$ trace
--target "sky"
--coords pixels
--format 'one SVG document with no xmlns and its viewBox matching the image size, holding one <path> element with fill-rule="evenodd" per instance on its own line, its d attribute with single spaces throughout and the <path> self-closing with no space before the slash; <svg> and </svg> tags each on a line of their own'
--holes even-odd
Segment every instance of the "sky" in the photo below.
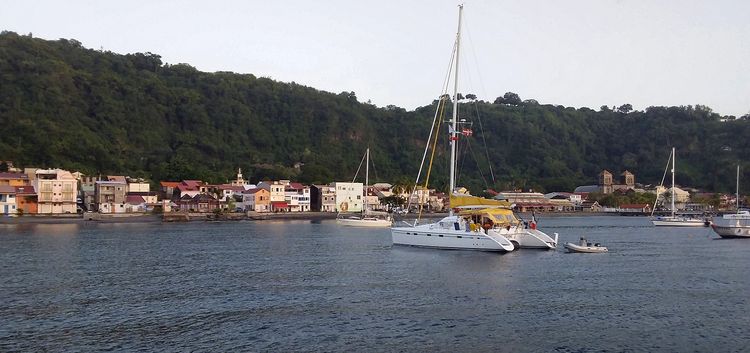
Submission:
<svg viewBox="0 0 750 353">
<path fill-rule="evenodd" d="M 442 0 L 314 1 L 291 0 L 255 1 L 212 0 L 206 1 L 5 0 L 0 7 L 0 29 L 47 39 L 69 38 L 80 41 L 85 47 L 121 53 L 150 52 L 161 55 L 166 64 L 187 63 L 203 71 L 230 71 L 301 84 L 336 93 L 354 91 L 361 102 L 369 101 L 379 106 L 396 105 L 410 110 L 428 104 L 441 94 L 457 26 L 458 2 Z M 459 90 L 489 102 L 509 91 L 519 94 L 522 99 L 535 99 L 541 103 L 597 109 L 602 105 L 617 106 L 627 103 L 640 110 L 650 106 L 707 105 L 719 114 L 741 116 L 750 112 L 750 1 L 734 0 L 701 1 L 685 0 L 577 0 L 555 1 L 465 0 Z"/>
</svg>

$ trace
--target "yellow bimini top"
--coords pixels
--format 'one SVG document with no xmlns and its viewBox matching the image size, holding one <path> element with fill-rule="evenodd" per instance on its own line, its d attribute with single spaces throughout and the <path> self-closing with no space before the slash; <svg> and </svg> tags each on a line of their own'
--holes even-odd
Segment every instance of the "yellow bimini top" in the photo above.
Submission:
<svg viewBox="0 0 750 353">
<path fill-rule="evenodd" d="M 515 216 L 512 210 L 512 204 L 506 201 L 487 199 L 475 196 L 465 195 L 454 195 L 450 196 L 450 207 L 455 208 L 460 210 L 459 215 L 463 217 L 469 217 L 473 218 L 480 217 L 482 222 L 490 221 L 497 226 L 517 225 L 521 222 Z"/>
<path fill-rule="evenodd" d="M 482 209 L 476 209 L 464 210 L 459 213 L 460 216 L 464 217 L 481 216 L 484 222 L 488 220 L 492 221 L 494 225 L 501 226 L 505 226 L 509 225 L 514 226 L 519 224 L 520 222 L 515 216 L 512 210 L 500 208 L 486 208 Z"/>
</svg>

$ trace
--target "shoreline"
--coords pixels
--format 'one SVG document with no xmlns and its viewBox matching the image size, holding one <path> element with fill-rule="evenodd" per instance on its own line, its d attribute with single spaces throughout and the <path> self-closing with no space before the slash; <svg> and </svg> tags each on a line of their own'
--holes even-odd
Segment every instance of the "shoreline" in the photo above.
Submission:
<svg viewBox="0 0 750 353">
<path fill-rule="evenodd" d="M 87 219 L 82 215 L 26 215 L 18 217 L 0 217 L 0 224 L 56 224 L 89 223 L 171 223 L 163 220 L 163 215 L 159 214 L 96 214 L 96 217 Z M 209 213 L 203 214 L 189 214 L 190 218 L 188 221 L 179 221 L 174 223 L 207 222 L 263 221 L 268 220 L 308 220 L 312 221 L 333 220 L 337 219 L 337 214 L 329 212 L 286 212 L 284 213 L 256 213 L 244 214 L 232 213 L 218 219 L 213 219 L 213 214 Z M 554 213 L 534 213 L 537 218 L 546 217 L 589 217 L 612 216 L 624 216 L 617 213 L 595 212 L 566 212 Z M 449 213 L 423 213 L 422 218 L 432 219 L 445 217 Z M 397 221 L 415 218 L 416 214 L 408 214 L 404 215 L 398 215 L 393 218 Z M 516 213 L 521 219 L 531 219 L 532 213 Z M 632 215 L 627 217 L 637 217 L 642 215 Z"/>
</svg>

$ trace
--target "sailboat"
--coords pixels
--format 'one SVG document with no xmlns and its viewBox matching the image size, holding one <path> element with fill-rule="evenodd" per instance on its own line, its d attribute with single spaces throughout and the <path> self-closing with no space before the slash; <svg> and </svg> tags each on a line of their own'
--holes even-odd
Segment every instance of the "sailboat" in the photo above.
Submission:
<svg viewBox="0 0 750 353">
<path fill-rule="evenodd" d="M 662 216 L 652 218 L 652 224 L 655 226 L 667 226 L 676 227 L 674 226 L 700 227 L 705 226 L 705 222 L 702 218 L 697 218 L 687 215 L 676 215 L 675 198 L 675 160 L 676 158 L 675 149 L 673 146 L 667 165 L 668 169 L 670 160 L 672 164 L 671 171 L 672 176 L 671 197 L 671 212 L 670 216 Z M 652 217 L 653 217 L 653 213 L 656 208 L 656 200 L 652 212 Z M 659 197 L 657 192 L 657 202 Z"/>
<path fill-rule="evenodd" d="M 365 154 L 366 166 L 364 192 L 364 206 L 360 215 L 356 215 L 344 216 L 339 214 L 337 218 L 337 224 L 348 226 L 369 227 L 388 227 L 392 226 L 392 219 L 390 214 L 386 212 L 371 211 L 368 203 L 369 181 L 369 162 L 370 150 L 368 147 Z"/>
<path fill-rule="evenodd" d="M 392 241 L 394 245 L 403 245 L 443 249 L 478 250 L 486 251 L 509 252 L 523 246 L 545 248 L 554 248 L 558 241 L 535 229 L 526 229 L 512 212 L 512 205 L 504 201 L 487 199 L 456 192 L 456 155 L 458 135 L 463 133 L 458 130 L 459 125 L 458 112 L 458 92 L 459 54 L 463 5 L 459 5 L 459 16 L 452 63 L 454 74 L 452 118 L 449 122 L 450 158 L 449 179 L 450 201 L 450 214 L 435 223 L 423 224 L 414 223 L 410 225 L 391 228 Z M 440 117 L 437 112 L 433 124 L 437 124 Z M 438 105 L 438 111 L 441 111 L 442 98 Z M 434 125 L 428 143 L 429 147 L 431 138 Z M 427 154 L 426 147 L 423 162 Z M 459 213 L 454 213 L 455 208 Z M 429 179 L 429 168 L 427 174 Z"/>
<path fill-rule="evenodd" d="M 718 235 L 724 238 L 750 238 L 750 212 L 747 210 L 740 210 L 739 205 L 739 174 L 740 170 L 738 164 L 737 169 L 737 176 L 736 203 L 737 212 L 732 214 L 726 214 L 721 217 L 714 217 L 711 227 Z"/>
</svg>

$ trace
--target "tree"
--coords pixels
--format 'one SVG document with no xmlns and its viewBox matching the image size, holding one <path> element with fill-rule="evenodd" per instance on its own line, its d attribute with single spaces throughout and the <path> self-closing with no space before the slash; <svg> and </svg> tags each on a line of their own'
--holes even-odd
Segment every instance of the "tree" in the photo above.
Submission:
<svg viewBox="0 0 750 353">
<path fill-rule="evenodd" d="M 537 100 L 533 99 L 526 99 L 528 100 L 524 100 L 523 103 L 525 105 L 539 105 L 539 102 Z"/>
<path fill-rule="evenodd" d="M 632 105 L 630 104 L 624 104 L 617 108 L 617 112 L 626 114 L 633 110 Z"/>
<path fill-rule="evenodd" d="M 498 97 L 495 102 L 495 104 L 520 105 L 522 101 L 519 95 L 515 93 L 511 92 L 507 92 L 502 96 L 504 97 Z"/>
<path fill-rule="evenodd" d="M 477 99 L 477 96 L 474 94 L 473 94 L 469 93 L 471 94 L 466 94 L 466 99 L 475 100 Z"/>
<path fill-rule="evenodd" d="M 600 108 L 600 112 L 609 112 L 611 111 L 609 107 L 606 105 L 602 105 Z"/>
<path fill-rule="evenodd" d="M 2 161 L 0 164 L 0 172 L 8 172 L 9 168 L 8 163 L 6 161 Z"/>
</svg>

